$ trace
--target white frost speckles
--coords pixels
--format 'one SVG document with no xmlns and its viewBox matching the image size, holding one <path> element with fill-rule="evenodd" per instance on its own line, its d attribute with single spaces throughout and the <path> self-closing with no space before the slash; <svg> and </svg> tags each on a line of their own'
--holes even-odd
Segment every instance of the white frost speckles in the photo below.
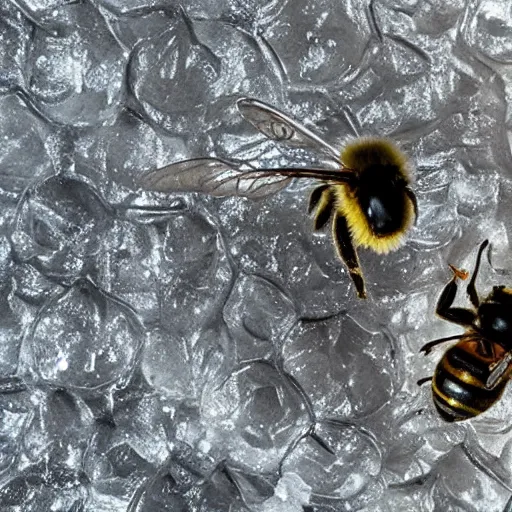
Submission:
<svg viewBox="0 0 512 512">
<path fill-rule="evenodd" d="M 57 367 L 58 371 L 63 372 L 64 372 L 68 369 L 69 365 L 69 364 L 63 352 L 61 351 L 60 350 L 58 355 L 57 362 Z"/>
</svg>

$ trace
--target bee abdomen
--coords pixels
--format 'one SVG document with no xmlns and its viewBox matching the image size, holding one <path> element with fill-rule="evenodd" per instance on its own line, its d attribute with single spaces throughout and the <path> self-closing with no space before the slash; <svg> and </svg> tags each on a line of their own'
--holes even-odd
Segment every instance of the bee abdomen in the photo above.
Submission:
<svg viewBox="0 0 512 512">
<path fill-rule="evenodd" d="M 434 403 L 441 417 L 447 421 L 459 421 L 474 417 L 484 412 L 498 400 L 503 392 L 506 382 L 501 383 L 493 389 L 486 388 L 485 383 L 489 374 L 489 362 L 480 359 L 460 345 L 456 345 L 446 352 L 436 369 L 432 382 L 433 397 Z"/>
</svg>

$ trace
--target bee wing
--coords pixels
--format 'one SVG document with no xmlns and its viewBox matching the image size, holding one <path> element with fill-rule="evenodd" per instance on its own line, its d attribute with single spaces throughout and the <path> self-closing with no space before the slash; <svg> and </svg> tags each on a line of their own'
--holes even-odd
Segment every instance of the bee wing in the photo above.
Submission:
<svg viewBox="0 0 512 512">
<path fill-rule="evenodd" d="M 240 170 L 236 164 L 213 158 L 200 158 L 174 163 L 143 175 L 140 181 L 141 186 L 147 190 L 166 192 L 198 192 L 214 196 L 235 196 L 259 199 L 275 193 L 281 190 L 294 178 L 315 179 L 339 183 L 350 181 L 354 173 L 344 169 L 333 171 L 318 169 L 282 169 Z"/>
<path fill-rule="evenodd" d="M 508 352 L 495 366 L 490 373 L 488 378 L 486 382 L 486 389 L 492 389 L 496 386 L 507 371 L 512 361 L 512 353 Z"/>
<path fill-rule="evenodd" d="M 327 156 L 339 166 L 339 152 L 318 136 L 300 123 L 292 119 L 285 114 L 271 106 L 255 99 L 249 98 L 242 98 L 237 101 L 237 107 L 243 118 L 249 122 L 259 131 L 268 138 L 288 145 L 292 147 L 304 148 L 316 150 Z"/>
</svg>

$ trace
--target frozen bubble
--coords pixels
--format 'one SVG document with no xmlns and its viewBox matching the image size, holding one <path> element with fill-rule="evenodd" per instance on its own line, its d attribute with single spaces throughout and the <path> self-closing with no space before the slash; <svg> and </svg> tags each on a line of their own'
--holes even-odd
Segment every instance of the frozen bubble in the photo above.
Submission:
<svg viewBox="0 0 512 512">
<path fill-rule="evenodd" d="M 399 294 L 410 294 L 412 290 L 416 289 L 425 283 L 425 276 L 421 275 L 422 271 L 428 269 L 431 265 L 423 267 L 424 255 L 419 251 L 415 250 L 411 243 L 403 246 L 398 250 L 385 255 L 376 254 L 371 251 L 360 251 L 360 257 L 367 285 L 370 300 L 376 301 L 380 299 L 389 300 L 395 300 Z M 381 321 L 381 325 L 385 325 L 386 321 Z"/>
<path fill-rule="evenodd" d="M 153 226 L 117 219 L 113 222 L 109 231 L 109 238 L 101 249 L 100 257 L 106 264 L 100 266 L 96 280 L 106 289 L 131 305 L 146 322 L 157 321 L 159 314 L 159 294 L 160 290 L 159 277 L 159 268 L 161 261 L 160 243 L 163 238 L 163 228 L 159 230 Z"/>
<path fill-rule="evenodd" d="M 50 132 L 40 118 L 33 114 L 26 105 L 18 96 L 8 95 L 0 98 L 0 140 L 2 140 L 0 156 L 0 167 L 2 171 L 0 178 L 0 188 L 6 191 L 20 193 L 39 176 L 46 172 L 50 172 L 52 168 L 52 163 L 45 147 L 45 141 Z"/>
<path fill-rule="evenodd" d="M 422 481 L 420 485 L 412 485 L 402 488 L 391 488 L 381 495 L 375 501 L 370 499 L 368 505 L 357 509 L 360 512 L 428 512 L 434 509 L 430 495 L 431 482 L 423 483 Z M 439 511 L 462 512 L 467 512 L 457 509 L 439 509 Z"/>
<path fill-rule="evenodd" d="M 155 123 L 169 132 L 195 137 L 219 125 L 224 121 L 231 125 L 235 113 L 233 97 L 248 95 L 273 99 L 272 87 L 276 82 L 275 71 L 264 60 L 252 37 L 226 23 L 206 21 L 192 21 L 182 13 L 169 24 L 170 28 L 142 42 L 135 50 L 131 59 L 129 71 L 129 81 L 134 93 L 144 112 Z M 256 81 L 247 80 L 247 75 L 259 77 Z"/>
<path fill-rule="evenodd" d="M 147 384 L 139 373 L 137 372 L 131 382 L 124 389 L 120 390 L 113 396 L 112 408 L 105 416 L 105 427 L 103 437 L 97 439 L 94 456 L 89 463 L 93 466 L 101 466 L 105 449 L 110 449 L 119 444 L 126 443 L 141 457 L 153 466 L 160 466 L 168 458 L 171 448 L 171 442 L 174 441 L 176 422 L 179 420 L 175 404 L 166 398 L 155 393 Z M 108 474 L 102 474 L 102 478 L 108 478 Z"/>
<path fill-rule="evenodd" d="M 275 472 L 270 474 L 266 473 L 261 474 L 257 472 L 249 470 L 243 470 L 230 466 L 225 465 L 225 472 L 235 484 L 244 502 L 250 510 L 258 510 L 266 500 L 271 499 L 274 494 L 275 487 L 277 483 L 277 476 Z"/>
<path fill-rule="evenodd" d="M 118 15 L 125 15 L 133 17 L 137 17 L 137 14 L 142 13 L 146 13 L 153 10 L 158 10 L 163 7 L 165 7 L 165 1 L 159 0 L 100 0 L 98 3 Z"/>
<path fill-rule="evenodd" d="M 41 307 L 49 298 L 53 297 L 62 292 L 64 288 L 56 284 L 41 273 L 28 263 L 24 264 L 21 262 L 13 268 L 13 274 L 12 278 L 15 286 L 15 297 L 19 299 L 24 306 L 30 306 L 30 310 L 26 307 L 25 312 L 27 317 L 33 317 L 36 312 L 32 307 Z"/>
<path fill-rule="evenodd" d="M 236 340 L 238 348 L 237 352 L 240 360 L 270 357 L 273 351 L 273 344 L 285 333 L 290 329 L 295 319 L 295 314 L 293 305 L 288 297 L 277 287 L 272 282 L 257 276 L 250 276 L 240 275 L 224 308 L 224 318 L 232 336 Z"/>
<path fill-rule="evenodd" d="M 352 425 L 334 422 L 316 424 L 313 433 L 303 438 L 283 461 L 282 470 L 286 473 L 296 473 L 305 484 L 310 487 L 312 495 L 312 501 L 320 503 L 331 500 L 348 501 L 362 492 L 372 480 L 376 479 L 380 472 L 381 462 L 380 452 L 372 438 L 367 433 Z"/>
<path fill-rule="evenodd" d="M 225 250 L 224 243 L 216 227 L 204 216 L 199 213 L 186 212 L 175 217 L 172 222 L 168 222 L 162 249 L 163 253 L 162 270 L 160 276 L 162 281 L 161 312 L 160 320 L 163 326 L 176 336 L 183 336 L 189 341 L 198 330 L 208 326 L 220 314 L 222 306 L 227 297 L 232 284 L 233 270 Z"/>
<path fill-rule="evenodd" d="M 115 424 L 99 423 L 97 432 L 91 439 L 90 445 L 84 457 L 84 467 L 91 481 L 87 510 L 109 510 L 124 512 L 128 509 L 130 498 L 139 487 L 143 486 L 146 481 L 154 475 L 155 469 L 139 452 L 139 447 L 133 447 L 131 441 L 127 440 L 131 433 L 125 430 L 122 425 L 118 431 Z M 152 435 L 155 431 L 147 430 L 148 435 Z M 162 458 L 165 459 L 166 454 L 162 454 Z"/>
<path fill-rule="evenodd" d="M 25 305 L 14 295 L 13 290 L 12 283 L 8 280 L 2 287 L 0 284 L 0 314 L 1 318 L 0 335 L 0 376 L 7 376 L 15 374 L 18 366 L 19 353 L 23 337 L 23 333 L 29 321 L 33 318 L 33 313 L 26 310 Z"/>
<path fill-rule="evenodd" d="M 55 390 L 45 394 L 33 393 L 32 400 L 37 403 L 26 432 L 23 445 L 25 454 L 32 460 L 39 460 L 43 457 L 51 456 L 53 461 L 61 461 L 66 460 L 68 465 L 79 468 L 93 432 L 93 418 L 90 410 L 80 398 L 63 390 Z"/>
<path fill-rule="evenodd" d="M 215 327 L 203 330 L 194 341 L 175 335 L 171 332 L 158 329 L 150 332 L 143 350 L 142 365 L 142 371 L 148 383 L 165 396 L 178 400 L 183 400 L 189 403 L 194 403 L 199 397 L 204 386 L 217 384 L 226 378 L 233 367 L 236 354 L 235 347 L 222 326 Z"/>
<path fill-rule="evenodd" d="M 194 389 L 193 370 L 193 361 L 186 342 L 182 337 L 174 337 L 171 333 L 157 329 L 149 333 L 148 340 L 143 349 L 142 370 L 148 382 L 154 387 L 174 398 L 194 400 L 198 391 Z"/>
<path fill-rule="evenodd" d="M 114 476 L 122 478 L 126 478 L 136 472 L 146 473 L 151 467 L 148 462 L 144 459 L 127 443 L 123 443 L 114 446 L 106 455 L 109 462 Z"/>
<path fill-rule="evenodd" d="M 283 9 L 264 33 L 265 38 L 279 56 L 286 71 L 288 79 L 293 83 L 307 82 L 319 85 L 327 85 L 333 82 L 337 84 L 342 83 L 348 75 L 352 74 L 361 63 L 367 49 L 370 37 L 369 23 L 364 11 L 356 2 L 341 3 L 330 0 L 323 0 L 313 3 L 303 0 L 287 2 Z"/>
<path fill-rule="evenodd" d="M 419 482 L 427 481 L 436 469 L 437 465 L 450 453 L 453 448 L 459 445 L 464 441 L 466 434 L 466 427 L 462 424 L 447 424 L 440 419 L 432 404 L 429 408 L 425 408 L 425 396 L 431 401 L 431 390 L 426 388 L 424 395 L 413 397 L 403 395 L 398 397 L 378 424 L 374 426 L 374 431 L 379 433 L 380 440 L 385 441 L 387 448 L 383 455 L 382 474 L 390 486 L 403 487 Z"/>
<path fill-rule="evenodd" d="M 219 2 L 215 0 L 205 0 L 201 2 L 194 2 L 187 6 L 187 13 L 194 18 L 207 19 L 228 20 L 242 26 L 249 25 L 250 27 L 257 26 L 258 28 L 271 22 L 285 7 L 289 0 L 245 0 L 241 2 L 238 0 L 229 0 L 226 2 Z"/>
<path fill-rule="evenodd" d="M 19 205 L 15 227 L 11 237 L 13 248 L 19 260 L 24 263 L 29 263 L 45 276 L 61 282 L 68 283 L 87 272 L 94 261 L 94 257 L 100 252 L 104 234 L 108 229 L 110 224 L 109 207 L 91 186 L 83 180 L 72 177 L 51 176 L 26 191 Z"/>
<path fill-rule="evenodd" d="M 419 32 L 433 36 L 440 35 L 455 26 L 463 14 L 466 6 L 464 0 L 431 0 L 426 3 L 420 2 L 416 4 L 413 16 L 416 28 Z"/>
<path fill-rule="evenodd" d="M 28 52 L 31 27 L 28 21 L 16 7 L 11 2 L 3 2 L 0 6 L 0 45 L 3 49 L 0 53 L 0 90 L 13 90 L 23 84 L 23 71 Z"/>
<path fill-rule="evenodd" d="M 78 281 L 61 295 L 47 303 L 41 310 L 28 335 L 31 356 L 35 367 L 43 379 L 58 386 L 73 388 L 94 389 L 117 381 L 130 372 L 143 340 L 143 331 L 136 316 L 127 305 L 97 287 L 90 280 L 84 279 Z"/>
<path fill-rule="evenodd" d="M 452 182 L 449 201 L 452 201 L 458 205 L 458 213 L 469 218 L 479 215 L 490 216 L 496 208 L 499 188 L 497 174 L 491 171 L 484 171 L 483 175 L 475 176 L 464 175 Z"/>
<path fill-rule="evenodd" d="M 60 510 L 72 510 L 77 504 L 85 501 L 87 494 L 87 477 L 82 471 L 75 471 L 63 464 L 42 462 L 28 467 L 19 475 L 3 483 L 0 489 L 0 505 L 3 510 L 14 511 L 32 512 Z"/>
<path fill-rule="evenodd" d="M 432 495 L 436 509 L 443 510 L 485 510 L 491 512 L 502 512 L 510 496 L 510 491 L 491 478 L 484 472 L 475 467 L 461 448 L 457 447 L 437 466 L 438 476 L 433 488 Z"/>
<path fill-rule="evenodd" d="M 460 224 L 461 220 L 456 211 L 456 204 L 449 201 L 449 190 L 444 188 L 433 192 L 425 193 L 420 195 L 421 207 L 417 222 L 417 228 L 411 233 L 410 240 L 412 245 L 418 247 L 419 250 L 430 250 L 446 246 L 456 238 L 460 233 L 461 228 Z"/>
<path fill-rule="evenodd" d="M 283 346 L 284 369 L 294 377 L 308 395 L 316 413 L 322 417 L 331 416 L 364 416 L 374 412 L 385 404 L 393 394 L 396 369 L 393 356 L 394 350 L 392 341 L 387 334 L 378 332 L 369 332 L 358 324 L 349 316 L 342 315 L 323 320 L 299 322 L 295 328 L 288 334 Z"/>
<path fill-rule="evenodd" d="M 261 508 L 258 509 L 263 512 L 303 512 L 303 505 L 308 505 L 311 492 L 311 487 L 303 482 L 296 473 L 284 472 L 283 476 L 280 478 L 274 491 L 274 495 L 261 504 Z"/>
<path fill-rule="evenodd" d="M 467 23 L 463 27 L 463 35 L 469 47 L 474 51 L 479 52 L 484 56 L 503 64 L 510 64 L 512 61 L 512 14 L 508 5 L 490 0 L 484 0 L 475 5 L 469 10 Z"/>
<path fill-rule="evenodd" d="M 176 464 L 172 461 L 165 464 L 139 491 L 135 493 L 128 510 L 135 512 L 166 512 L 170 511 L 183 512 L 194 512 L 190 502 L 190 497 L 185 494 L 195 492 L 194 485 L 199 481 L 199 476 Z"/>
<path fill-rule="evenodd" d="M 43 25 L 47 19 L 56 13 L 58 8 L 68 3 L 67 0 L 17 0 L 16 4 L 17 4 L 27 17 L 29 19 L 33 20 L 34 23 Z"/>
<path fill-rule="evenodd" d="M 230 475 L 226 470 L 224 464 L 221 464 L 205 482 L 201 487 L 196 505 L 198 512 L 249 512 L 250 509 L 246 507 L 237 487 Z"/>
<path fill-rule="evenodd" d="M 124 86 L 124 70 L 126 59 L 120 46 L 108 30 L 104 20 L 92 5 L 84 3 L 72 3 L 58 7 L 55 16 L 49 16 L 52 26 L 56 26 L 55 33 L 39 27 L 35 28 L 28 61 L 25 71 L 29 85 L 28 89 L 39 110 L 51 120 L 61 124 L 80 126 L 88 126 L 100 124 L 115 115 L 119 109 Z"/>
<path fill-rule="evenodd" d="M 33 406 L 30 402 L 30 393 L 26 392 L 25 384 L 19 378 L 13 377 L 5 377 L 0 380 L 0 474 L 5 475 L 7 470 L 15 463 L 22 447 L 27 430 L 33 411 Z"/>
<path fill-rule="evenodd" d="M 203 420 L 222 440 L 230 460 L 239 465 L 253 467 L 259 471 L 275 469 L 279 461 L 289 446 L 304 428 L 308 420 L 304 404 L 299 394 L 292 384 L 273 367 L 268 364 L 258 362 L 244 366 L 218 387 L 206 389 L 202 397 L 201 409 Z"/>
<path fill-rule="evenodd" d="M 263 202 L 245 201 L 235 198 L 224 201 L 219 206 L 220 227 L 230 226 L 223 231 L 232 256 L 239 267 L 247 275 L 253 274 L 265 278 L 283 291 L 293 303 L 299 315 L 306 315 L 310 317 L 330 315 L 339 311 L 355 298 L 348 274 L 336 254 L 327 228 L 325 233 L 314 235 L 306 211 L 306 195 L 303 190 L 287 190 Z"/>
<path fill-rule="evenodd" d="M 88 164 L 104 168 L 106 176 L 111 180 L 130 189 L 135 189 L 139 188 L 138 180 L 143 173 L 165 165 L 172 161 L 183 159 L 187 156 L 187 151 L 181 138 L 170 137 L 164 133 L 159 132 L 131 112 L 125 110 L 119 116 L 113 126 L 104 127 L 86 135 L 80 143 L 78 150 Z"/>
<path fill-rule="evenodd" d="M 435 304 L 450 275 L 447 262 L 472 270 L 477 246 L 487 237 L 492 243 L 490 266 L 485 254 L 477 285 L 482 297 L 495 285 L 512 283 L 509 237 L 512 231 L 510 133 L 510 11 L 506 2 L 450 0 L 348 0 L 190 0 L 98 0 L 94 2 L 17 0 L 0 5 L 0 318 L 0 509 L 9 512 L 185 512 L 464 512 L 511 511 L 512 387 L 485 413 L 465 423 L 445 424 L 435 410 L 429 385 L 418 388 L 416 380 L 431 375 L 444 349 L 424 358 L 417 353 L 423 342 L 464 331 L 461 327 L 435 317 Z M 369 298 L 359 302 L 344 266 L 335 253 L 329 228 L 313 233 L 306 203 L 314 182 L 297 179 L 278 194 L 261 201 L 139 191 L 138 179 L 143 172 L 189 157 L 234 158 L 254 167 L 320 166 L 326 162 L 311 152 L 268 141 L 236 111 L 237 97 L 255 96 L 313 127 L 337 149 L 353 135 L 388 135 L 398 141 L 417 167 L 414 185 L 421 215 L 405 246 L 386 256 L 359 250 Z M 462 285 L 455 306 L 470 307 Z"/>
</svg>

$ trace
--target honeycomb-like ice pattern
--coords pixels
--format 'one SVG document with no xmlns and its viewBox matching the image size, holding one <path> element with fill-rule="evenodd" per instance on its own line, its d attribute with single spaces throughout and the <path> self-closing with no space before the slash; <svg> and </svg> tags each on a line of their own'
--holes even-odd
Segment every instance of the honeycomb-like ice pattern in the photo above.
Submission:
<svg viewBox="0 0 512 512">
<path fill-rule="evenodd" d="M 460 424 L 445 424 L 433 409 L 428 385 L 419 389 L 415 381 L 431 374 L 441 352 L 424 357 L 417 350 L 429 340 L 462 332 L 434 315 L 436 299 L 450 275 L 447 262 L 471 269 L 479 242 L 490 237 L 493 260 L 484 259 L 478 286 L 485 295 L 493 284 L 512 284 L 509 235 L 512 231 L 511 151 L 512 9 L 505 0 L 189 0 L 180 3 L 168 0 L 0 0 L 0 398 L 0 510 L 8 512 L 508 512 L 512 511 L 512 389 L 482 417 Z M 211 156 L 243 160 L 262 167 L 314 163 L 314 156 L 264 139 L 236 112 L 236 99 L 243 96 L 258 98 L 305 122 L 338 148 L 352 135 L 387 135 L 401 144 L 417 167 L 415 185 L 421 215 L 405 246 L 386 257 L 360 251 L 371 299 L 359 301 L 326 233 L 313 233 L 306 211 L 310 182 L 293 183 L 280 193 L 261 201 L 182 194 L 165 195 L 141 191 L 137 184 L 142 173 L 185 158 Z"/>
</svg>

